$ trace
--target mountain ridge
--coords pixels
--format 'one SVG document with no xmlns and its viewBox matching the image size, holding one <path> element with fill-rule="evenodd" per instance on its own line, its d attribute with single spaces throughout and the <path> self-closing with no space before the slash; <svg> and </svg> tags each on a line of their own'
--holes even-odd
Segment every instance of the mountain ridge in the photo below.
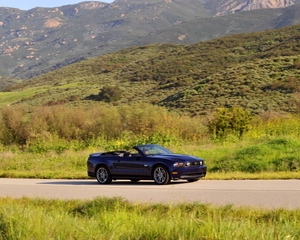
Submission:
<svg viewBox="0 0 300 240">
<path fill-rule="evenodd" d="M 3 38 L 0 42 L 0 75 L 24 79 L 29 79 L 36 76 L 85 59 L 98 56 L 130 47 L 158 43 L 169 43 L 192 44 L 229 34 L 244 32 L 259 31 L 295 24 L 299 21 L 298 7 L 300 0 L 286 1 L 286 6 L 293 6 L 285 8 L 280 11 L 273 12 L 277 9 L 269 9 L 265 13 L 268 17 L 270 24 L 266 24 L 263 14 L 259 16 L 265 27 L 257 28 L 257 19 L 252 19 L 247 15 L 247 11 L 241 11 L 231 14 L 238 4 L 243 4 L 245 0 L 230 1 L 224 0 L 220 4 L 233 3 L 232 8 L 224 8 L 220 7 L 219 1 L 197 0 L 179 0 L 175 1 L 167 0 L 152 0 L 147 2 L 134 0 L 118 0 L 112 3 L 90 1 L 54 8 L 36 8 L 26 11 L 9 8 L 0 8 L 0 34 Z M 234 24 L 226 26 L 222 24 L 222 19 L 218 21 L 216 15 L 223 15 L 236 21 L 235 14 L 240 14 L 241 19 L 245 16 L 246 20 L 236 28 Z M 187 34 L 173 35 L 167 30 L 171 28 L 179 28 L 181 32 L 188 28 L 193 35 L 193 41 L 188 40 Z M 202 24 L 201 35 L 192 31 Z M 222 29 L 214 34 L 209 29 Z M 282 6 L 282 1 L 276 1 L 278 6 Z M 287 17 L 281 19 L 276 14 Z M 293 9 L 298 9 L 292 15 Z M 185 27 L 190 21 L 190 27 Z M 277 25 L 271 22 L 277 21 Z M 159 36 L 162 32 L 165 36 Z M 246 1 L 250 3 L 254 1 Z"/>
<path fill-rule="evenodd" d="M 247 11 L 260 9 L 271 8 L 284 8 L 296 4 L 291 0 L 252 0 L 248 1 L 238 0 L 223 0 L 219 5 L 218 9 L 220 9 L 220 12 L 216 13 L 215 16 L 218 16 L 230 13 L 230 12 L 233 13 L 243 11 Z"/>
</svg>

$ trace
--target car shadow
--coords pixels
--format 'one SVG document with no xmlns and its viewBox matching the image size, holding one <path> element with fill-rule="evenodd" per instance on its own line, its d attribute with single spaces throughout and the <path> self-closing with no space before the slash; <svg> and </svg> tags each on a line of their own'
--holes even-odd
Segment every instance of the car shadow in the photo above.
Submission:
<svg viewBox="0 0 300 240">
<path fill-rule="evenodd" d="M 117 186 L 115 185 L 126 186 L 141 186 L 145 185 L 150 186 L 148 185 L 160 186 L 157 184 L 153 181 L 142 180 L 138 182 L 133 182 L 125 180 L 112 181 L 110 184 L 100 184 L 96 181 L 98 180 L 89 179 L 85 180 L 69 180 L 65 179 L 67 180 L 56 181 L 46 182 L 40 182 L 36 184 L 55 185 L 92 185 L 107 186 L 112 185 Z M 176 185 L 185 183 L 186 185 L 187 181 L 172 181 L 167 185 Z"/>
</svg>

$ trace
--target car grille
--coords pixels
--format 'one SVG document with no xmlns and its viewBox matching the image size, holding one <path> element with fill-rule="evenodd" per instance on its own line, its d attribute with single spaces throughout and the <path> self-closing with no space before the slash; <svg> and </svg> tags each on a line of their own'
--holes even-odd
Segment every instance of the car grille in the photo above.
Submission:
<svg viewBox="0 0 300 240">
<path fill-rule="evenodd" d="M 193 161 L 195 162 L 190 162 L 190 166 L 200 166 L 204 165 L 203 161 Z"/>
</svg>

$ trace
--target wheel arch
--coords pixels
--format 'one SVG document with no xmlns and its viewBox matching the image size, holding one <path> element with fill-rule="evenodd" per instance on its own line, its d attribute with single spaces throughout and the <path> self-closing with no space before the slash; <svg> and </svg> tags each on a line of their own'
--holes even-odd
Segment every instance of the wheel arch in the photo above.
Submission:
<svg viewBox="0 0 300 240">
<path fill-rule="evenodd" d="M 171 173 L 168 166 L 166 164 L 159 162 L 157 163 L 156 163 L 152 166 L 151 171 L 151 176 L 153 179 L 153 174 L 154 170 L 157 166 L 161 166 L 165 167 L 165 168 L 168 172 L 171 177 Z"/>
<path fill-rule="evenodd" d="M 96 165 L 95 168 L 95 175 L 97 171 L 100 167 L 106 167 L 109 172 L 111 172 L 109 167 L 104 163 L 100 163 Z"/>
</svg>

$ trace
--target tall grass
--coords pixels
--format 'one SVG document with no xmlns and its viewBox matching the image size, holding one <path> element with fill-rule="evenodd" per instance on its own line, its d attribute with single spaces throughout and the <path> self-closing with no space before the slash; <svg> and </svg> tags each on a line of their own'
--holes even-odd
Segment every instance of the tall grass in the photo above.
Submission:
<svg viewBox="0 0 300 240">
<path fill-rule="evenodd" d="M 208 129 L 208 117 L 191 117 L 169 112 L 166 109 L 145 104 L 137 104 L 117 107 L 98 106 L 87 108 L 72 108 L 64 106 L 42 107 L 32 110 L 24 106 L 2 108 L 0 112 L 0 176 L 5 177 L 79 178 L 86 177 L 86 168 L 85 163 L 89 153 L 113 150 L 130 150 L 132 146 L 149 143 L 162 145 L 177 153 L 187 154 L 197 156 L 205 159 L 210 173 L 214 173 L 216 178 L 230 172 L 244 173 L 248 175 L 257 174 L 254 178 L 264 173 L 274 173 L 275 179 L 283 173 L 284 178 L 288 178 L 286 173 L 290 172 L 290 178 L 294 178 L 300 175 L 300 117 L 296 115 L 265 113 L 254 118 L 247 132 L 241 136 L 230 133 L 217 139 L 210 136 Z"/>
<path fill-rule="evenodd" d="M 270 240 L 295 239 L 300 239 L 299 221 L 300 217 L 300 210 L 291 210 L 277 209 L 271 210 L 246 207 L 237 208 L 230 205 L 217 207 L 208 204 L 194 203 L 184 203 L 175 205 L 159 204 L 134 204 L 119 198 L 98 198 L 89 201 L 75 200 L 64 201 L 60 200 L 30 199 L 19 199 L 1 198 L 0 203 L 0 240 L 34 239 L 38 240 L 43 239 L 134 239 L 214 239 L 254 239 Z"/>
<path fill-rule="evenodd" d="M 67 150 L 60 154 L 53 152 L 46 152 L 42 154 L 38 154 L 27 152 L 28 153 L 20 152 L 0 152 L 0 177 L 21 178 L 44 178 L 48 179 L 63 178 L 74 179 L 83 178 L 87 178 L 86 169 L 86 161 L 90 151 L 86 150 L 86 151 L 75 152 L 71 150 Z"/>
<path fill-rule="evenodd" d="M 300 141 L 296 138 L 288 137 L 290 138 L 277 138 L 264 142 L 260 142 L 250 143 L 246 141 L 235 143 L 215 145 L 202 145 L 190 144 L 170 145 L 167 147 L 175 153 L 187 154 L 196 156 L 205 159 L 208 167 L 208 173 L 205 179 L 279 179 L 300 178 L 300 160 L 299 151 Z M 129 146 L 133 146 L 133 141 L 100 141 L 94 146 L 86 146 L 83 150 L 79 142 L 65 142 L 61 141 L 55 141 L 51 144 L 44 144 L 31 146 L 27 150 L 19 149 L 17 145 L 8 147 L 4 146 L 0 147 L 0 177 L 31 178 L 65 178 L 72 179 L 87 178 L 86 169 L 86 161 L 90 153 L 104 151 L 108 149 L 126 149 L 130 150 Z M 139 142 L 138 139 L 134 144 L 144 143 L 142 138 Z"/>
</svg>

